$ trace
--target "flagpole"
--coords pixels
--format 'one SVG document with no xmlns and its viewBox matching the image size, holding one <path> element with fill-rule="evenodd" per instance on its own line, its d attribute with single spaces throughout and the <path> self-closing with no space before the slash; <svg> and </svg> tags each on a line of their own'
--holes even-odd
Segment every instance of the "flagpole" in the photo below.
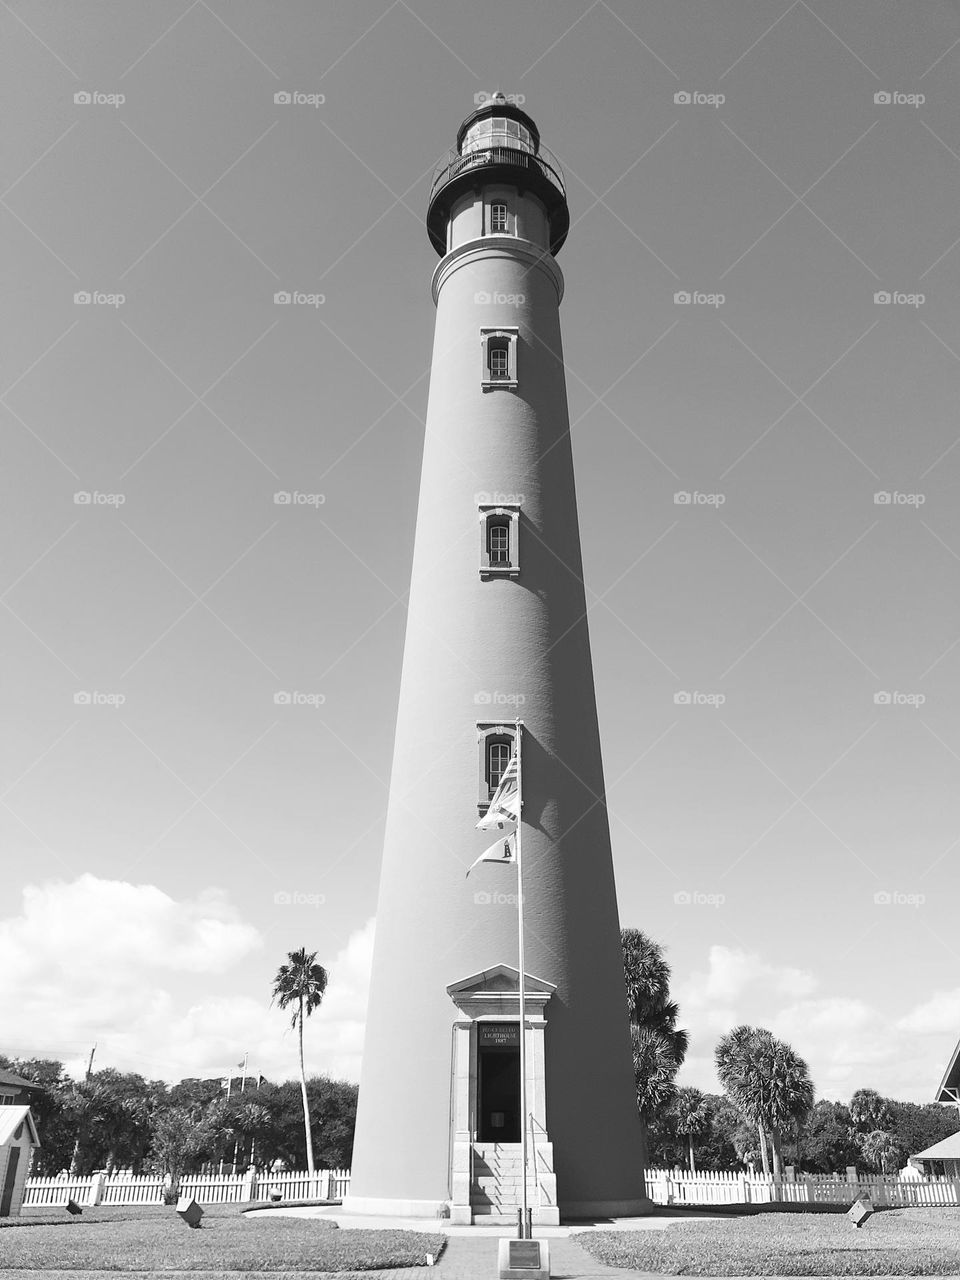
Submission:
<svg viewBox="0 0 960 1280">
<path fill-rule="evenodd" d="M 518 954 L 519 968 L 518 991 L 519 1000 L 520 1096 L 522 1160 L 522 1185 L 520 1239 L 527 1238 L 528 1206 L 527 1171 L 528 1160 L 526 1046 L 524 926 L 523 921 L 524 903 L 522 869 L 522 739 L 523 723 L 519 718 L 516 723 L 517 789 L 517 821 L 515 837 L 517 876 L 518 935 Z"/>
</svg>

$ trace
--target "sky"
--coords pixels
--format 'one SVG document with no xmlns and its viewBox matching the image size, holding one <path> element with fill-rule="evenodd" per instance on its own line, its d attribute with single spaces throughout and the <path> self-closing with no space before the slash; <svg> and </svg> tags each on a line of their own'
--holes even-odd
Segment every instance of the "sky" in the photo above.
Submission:
<svg viewBox="0 0 960 1280">
<path fill-rule="evenodd" d="M 296 1073 L 296 1042 L 270 1000 L 271 979 L 289 950 L 306 946 L 331 972 L 329 991 L 305 1036 L 308 1070 L 358 1078 L 416 510 L 434 314 L 429 282 L 437 260 L 423 223 L 431 172 L 480 94 L 517 94 L 565 171 L 571 214 L 561 309 L 595 673 L 621 919 L 664 943 L 692 1048 L 679 1080 L 713 1090 L 716 1038 L 741 1021 L 770 1027 L 808 1060 L 819 1096 L 846 1099 L 857 1086 L 916 1101 L 931 1100 L 960 1031 L 957 846 L 960 839 L 960 306 L 960 5 L 883 0 L 488 0 L 318 0 L 8 0 L 0 6 L 3 129 L 0 420 L 3 441 L 0 794 L 0 1052 L 62 1058 L 76 1075 L 89 1061 L 163 1079 L 227 1074 L 244 1059 L 276 1080 Z"/>
</svg>

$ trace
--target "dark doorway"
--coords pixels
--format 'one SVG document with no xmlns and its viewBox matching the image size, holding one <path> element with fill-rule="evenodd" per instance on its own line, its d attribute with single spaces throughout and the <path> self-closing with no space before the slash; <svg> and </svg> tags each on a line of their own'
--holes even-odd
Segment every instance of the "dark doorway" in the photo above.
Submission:
<svg viewBox="0 0 960 1280">
<path fill-rule="evenodd" d="M 519 1029 L 517 1023 L 480 1023 L 478 1031 L 478 1139 L 483 1142 L 517 1143 L 521 1140 L 520 1119 L 520 1094 Z"/>
<path fill-rule="evenodd" d="M 0 1217 L 8 1216 L 10 1213 L 20 1154 L 20 1149 L 17 1145 L 9 1149 L 9 1158 L 3 1190 L 0 1196 Z"/>
</svg>

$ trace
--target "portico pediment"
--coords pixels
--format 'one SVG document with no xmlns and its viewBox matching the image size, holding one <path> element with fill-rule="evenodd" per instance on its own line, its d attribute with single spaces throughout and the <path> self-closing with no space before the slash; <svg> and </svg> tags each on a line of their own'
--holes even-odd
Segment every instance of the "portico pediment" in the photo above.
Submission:
<svg viewBox="0 0 960 1280">
<path fill-rule="evenodd" d="M 472 1018 L 487 1016 L 519 1016 L 519 970 L 503 963 L 448 984 L 447 992 L 459 1009 Z M 557 988 L 555 984 L 527 972 L 525 976 L 525 1008 L 528 1015 L 542 1016 L 545 1006 Z"/>
</svg>

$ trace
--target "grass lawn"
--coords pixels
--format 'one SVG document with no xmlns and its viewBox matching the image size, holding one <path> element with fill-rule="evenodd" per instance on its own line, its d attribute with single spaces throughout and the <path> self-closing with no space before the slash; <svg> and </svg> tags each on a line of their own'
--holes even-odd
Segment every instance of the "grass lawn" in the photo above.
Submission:
<svg viewBox="0 0 960 1280">
<path fill-rule="evenodd" d="M 801 1215 L 773 1213 L 701 1222 L 674 1222 L 662 1230 L 635 1232 L 585 1232 L 576 1236 L 576 1242 L 602 1262 L 610 1265 L 665 1274 L 716 1276 L 960 1275 L 960 1208 L 887 1210 L 875 1213 L 862 1228 L 856 1230 L 845 1216 L 812 1214 Z"/>
<path fill-rule="evenodd" d="M 438 1258 L 444 1243 L 443 1235 L 395 1231 L 361 1230 L 342 1231 L 323 1219 L 303 1219 L 255 1214 L 241 1215 L 235 1206 L 209 1206 L 199 1229 L 188 1229 L 172 1208 L 148 1207 L 86 1209 L 82 1217 L 69 1218 L 63 1210 L 49 1210 L 0 1221 L 7 1229 L 0 1231 L 0 1270 L 19 1268 L 40 1271 L 263 1271 L 272 1272 L 355 1271 L 424 1265 L 427 1252 Z"/>
</svg>

